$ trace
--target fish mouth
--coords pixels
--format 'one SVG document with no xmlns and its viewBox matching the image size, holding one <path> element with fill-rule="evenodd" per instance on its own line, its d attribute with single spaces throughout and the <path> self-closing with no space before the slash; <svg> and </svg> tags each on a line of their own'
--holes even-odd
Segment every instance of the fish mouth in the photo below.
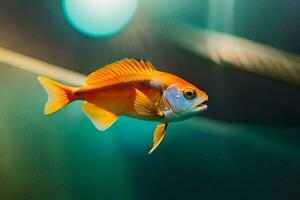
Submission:
<svg viewBox="0 0 300 200">
<path fill-rule="evenodd" d="M 207 110 L 208 106 L 205 104 L 203 103 L 205 102 L 207 101 L 205 101 L 201 103 L 196 105 L 195 109 L 194 107 L 194 112 L 200 112 L 206 110 Z"/>
<path fill-rule="evenodd" d="M 208 107 L 206 104 L 200 104 L 196 106 L 195 111 L 198 112 L 206 110 Z"/>
</svg>

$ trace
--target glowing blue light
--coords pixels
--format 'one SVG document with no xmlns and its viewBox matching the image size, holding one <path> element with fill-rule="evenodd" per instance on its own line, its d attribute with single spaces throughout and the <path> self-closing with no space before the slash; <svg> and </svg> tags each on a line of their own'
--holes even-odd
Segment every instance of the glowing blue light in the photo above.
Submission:
<svg viewBox="0 0 300 200">
<path fill-rule="evenodd" d="M 89 36 L 96 37 L 107 36 L 112 35 L 119 32 L 130 22 L 134 15 L 137 7 L 137 0 L 62 0 L 64 13 L 67 19 L 74 28 L 80 32 Z"/>
</svg>

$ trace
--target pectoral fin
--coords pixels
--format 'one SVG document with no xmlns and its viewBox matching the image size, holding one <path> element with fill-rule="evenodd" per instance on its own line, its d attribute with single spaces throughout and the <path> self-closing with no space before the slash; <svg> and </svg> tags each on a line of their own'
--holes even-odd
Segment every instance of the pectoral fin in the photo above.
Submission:
<svg viewBox="0 0 300 200">
<path fill-rule="evenodd" d="M 134 108 L 136 112 L 140 115 L 145 116 L 163 116 L 163 113 L 155 103 L 149 99 L 146 95 L 139 90 L 137 89 L 135 89 L 136 93 L 136 95 L 134 103 Z"/>
<path fill-rule="evenodd" d="M 165 135 L 167 129 L 168 123 L 163 123 L 165 124 L 160 124 L 156 127 L 153 138 L 153 146 L 149 152 L 147 153 L 150 154 L 159 146 L 159 145 L 162 141 Z"/>
<path fill-rule="evenodd" d="M 118 118 L 119 117 L 115 114 L 108 111 L 93 104 L 86 102 L 82 105 L 83 112 L 84 111 L 89 118 L 97 128 L 99 130 L 103 131 L 110 127 Z"/>
</svg>

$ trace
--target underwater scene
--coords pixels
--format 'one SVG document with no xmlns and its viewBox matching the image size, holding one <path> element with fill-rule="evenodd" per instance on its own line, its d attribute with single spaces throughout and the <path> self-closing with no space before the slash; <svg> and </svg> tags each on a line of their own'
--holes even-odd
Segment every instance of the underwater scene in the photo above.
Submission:
<svg viewBox="0 0 300 200">
<path fill-rule="evenodd" d="M 0 200 L 50 199 L 67 200 L 92 199 L 142 200 L 163 199 L 229 199 L 287 199 L 296 200 L 300 198 L 300 44 L 299 40 L 300 24 L 300 2 L 296 0 L 151 0 L 65 0 L 43 1 L 0 0 Z"/>
</svg>

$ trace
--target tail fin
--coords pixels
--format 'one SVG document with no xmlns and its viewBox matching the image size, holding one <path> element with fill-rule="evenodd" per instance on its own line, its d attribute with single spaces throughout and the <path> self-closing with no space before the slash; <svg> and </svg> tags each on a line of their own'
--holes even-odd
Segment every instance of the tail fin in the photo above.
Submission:
<svg viewBox="0 0 300 200">
<path fill-rule="evenodd" d="M 75 88 L 70 87 L 54 81 L 44 76 L 39 76 L 38 79 L 41 84 L 48 94 L 48 100 L 45 106 L 44 113 L 46 115 L 48 115 L 57 111 L 61 109 L 68 104 L 74 100 L 73 98 L 72 91 Z"/>
</svg>

